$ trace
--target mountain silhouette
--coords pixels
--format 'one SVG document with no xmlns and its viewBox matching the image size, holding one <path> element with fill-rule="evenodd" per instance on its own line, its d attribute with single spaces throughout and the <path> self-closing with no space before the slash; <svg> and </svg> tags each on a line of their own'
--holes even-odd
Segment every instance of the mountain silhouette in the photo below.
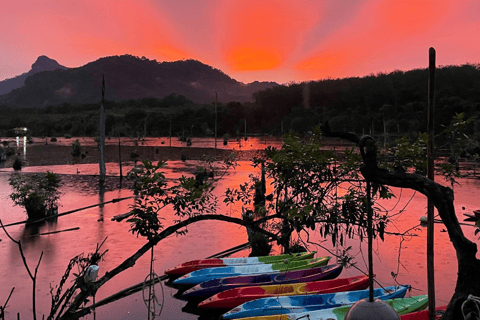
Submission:
<svg viewBox="0 0 480 320">
<path fill-rule="evenodd" d="M 254 82 L 247 84 L 234 80 L 221 71 L 195 60 L 184 60 L 172 62 L 160 62 L 130 55 L 104 57 L 77 68 L 67 68 L 35 73 L 25 79 L 24 85 L 6 94 L 0 96 L 0 103 L 10 107 L 42 107 L 67 103 L 73 104 L 98 103 L 101 99 L 102 76 L 105 75 L 106 84 L 105 99 L 117 101 L 142 98 L 147 97 L 162 98 L 171 94 L 182 95 L 196 103 L 212 103 L 215 99 L 215 92 L 218 92 L 218 100 L 223 102 L 236 101 L 241 102 L 252 101 L 252 93 L 276 86 L 276 82 Z"/>
<path fill-rule="evenodd" d="M 23 86 L 26 78 L 29 76 L 39 72 L 46 71 L 50 71 L 58 69 L 68 69 L 61 65 L 56 61 L 47 57 L 43 55 L 38 57 L 34 64 L 32 64 L 31 70 L 27 72 L 13 78 L 4 80 L 5 81 L 0 81 L 0 95 L 8 93 L 15 89 L 19 88 Z"/>
</svg>

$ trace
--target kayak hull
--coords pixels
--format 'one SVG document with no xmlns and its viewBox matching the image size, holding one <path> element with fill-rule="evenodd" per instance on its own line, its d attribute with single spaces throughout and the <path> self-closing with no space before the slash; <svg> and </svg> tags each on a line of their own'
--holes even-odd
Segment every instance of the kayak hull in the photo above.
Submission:
<svg viewBox="0 0 480 320">
<path fill-rule="evenodd" d="M 329 280 L 324 280 L 312 282 L 277 285 L 242 287 L 225 291 L 215 295 L 205 300 L 198 305 L 198 309 L 231 309 L 246 302 L 261 298 L 272 297 L 300 295 L 311 294 L 319 294 L 357 290 L 362 290 L 368 288 L 369 282 L 368 276 L 360 276 Z"/>
<path fill-rule="evenodd" d="M 351 305 L 314 311 L 276 315 L 242 318 L 242 320 L 298 320 L 302 319 L 315 320 L 343 320 Z M 401 315 L 425 309 L 428 304 L 428 296 L 425 295 L 408 298 L 401 298 L 384 300 L 395 309 L 397 313 Z"/>
<path fill-rule="evenodd" d="M 343 267 L 341 264 L 333 264 L 314 268 L 283 272 L 275 274 L 255 275 L 230 277 L 210 280 L 199 284 L 188 290 L 183 293 L 179 299 L 191 301 L 200 301 L 218 293 L 235 288 L 252 286 L 282 284 L 296 283 L 335 279 L 341 274 Z"/>
<path fill-rule="evenodd" d="M 354 303 L 359 300 L 369 298 L 369 290 L 345 291 L 336 293 L 320 294 L 315 294 L 288 296 L 283 296 L 263 298 L 250 301 L 236 307 L 223 315 L 221 319 L 235 319 L 249 317 L 272 315 L 278 315 L 290 313 L 296 313 L 319 310 L 337 307 Z M 374 298 L 384 300 L 398 298 L 403 298 L 410 286 L 393 286 L 385 288 L 379 288 L 374 290 Z"/>
<path fill-rule="evenodd" d="M 429 320 L 429 311 L 427 310 L 421 310 L 423 311 L 419 311 L 401 315 L 400 319 L 403 320 Z M 439 319 L 444 313 L 447 307 L 447 306 L 436 307 L 436 319 Z"/>
<path fill-rule="evenodd" d="M 270 264 L 284 261 L 286 258 L 290 261 L 296 261 L 308 259 L 312 259 L 316 252 L 301 252 L 303 253 L 285 254 L 272 256 L 254 257 L 232 258 L 204 259 L 188 261 L 165 271 L 165 274 L 171 277 L 178 277 L 197 270 L 215 267 L 235 266 L 261 264 Z"/>
<path fill-rule="evenodd" d="M 266 274 L 277 273 L 284 271 L 306 269 L 326 265 L 331 257 L 327 256 L 328 257 L 314 258 L 316 259 L 295 261 L 286 263 L 267 264 L 263 264 L 244 266 L 235 266 L 211 268 L 201 269 L 187 274 L 173 281 L 173 284 L 180 286 L 193 286 L 208 280 L 244 275 Z"/>
</svg>

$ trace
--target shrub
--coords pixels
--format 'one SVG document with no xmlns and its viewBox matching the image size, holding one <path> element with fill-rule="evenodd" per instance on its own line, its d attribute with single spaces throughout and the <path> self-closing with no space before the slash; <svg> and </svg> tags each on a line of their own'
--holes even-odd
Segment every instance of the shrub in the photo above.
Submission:
<svg viewBox="0 0 480 320">
<path fill-rule="evenodd" d="M 57 142 L 57 138 L 55 137 L 51 137 L 50 141 L 53 142 Z"/>
<path fill-rule="evenodd" d="M 80 157 L 82 153 L 81 146 L 79 140 L 77 139 L 76 141 L 71 144 L 72 148 L 72 150 L 71 154 L 75 157 Z"/>
<path fill-rule="evenodd" d="M 64 138 L 69 139 L 73 137 L 69 134 L 67 132 L 64 136 Z"/>
<path fill-rule="evenodd" d="M 228 144 L 228 140 L 230 137 L 230 136 L 227 132 L 225 135 L 224 133 L 223 140 L 223 144 L 226 145 Z"/>
<path fill-rule="evenodd" d="M 10 197 L 16 205 L 23 206 L 26 210 L 29 219 L 38 219 L 54 213 L 57 207 L 57 202 L 60 196 L 58 189 L 60 182 L 60 178 L 55 174 L 51 172 L 48 172 L 44 174 L 27 175 L 15 174 L 9 179 L 9 183 L 12 187 L 13 191 L 10 195 Z"/>
<path fill-rule="evenodd" d="M 23 165 L 21 161 L 18 157 L 15 157 L 14 161 L 12 166 L 15 171 L 21 170 Z"/>
</svg>

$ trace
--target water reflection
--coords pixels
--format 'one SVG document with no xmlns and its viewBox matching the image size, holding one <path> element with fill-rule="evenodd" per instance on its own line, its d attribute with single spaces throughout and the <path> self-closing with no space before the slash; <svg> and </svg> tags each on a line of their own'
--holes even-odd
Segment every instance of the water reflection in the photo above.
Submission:
<svg viewBox="0 0 480 320">
<path fill-rule="evenodd" d="M 45 256 L 39 268 L 38 299 L 37 305 L 41 313 L 47 313 L 50 302 L 49 287 L 58 283 L 70 258 L 82 252 L 89 253 L 108 236 L 105 246 L 109 251 L 105 260 L 100 263 L 100 276 L 119 264 L 145 244 L 145 239 L 129 233 L 129 223 L 111 221 L 113 216 L 127 212 L 134 199 L 129 199 L 83 210 L 58 218 L 57 222 L 34 226 L 14 226 L 8 229 L 16 239 L 20 239 L 25 246 L 25 254 L 30 265 L 35 264 L 42 250 Z M 203 258 L 245 242 L 247 236 L 244 228 L 217 221 L 206 221 L 189 226 L 186 236 L 170 236 L 155 247 L 156 273 L 160 275 L 165 270 L 185 261 Z M 401 244 L 397 236 L 386 236 L 385 242 L 375 241 L 374 248 L 376 253 L 374 265 L 377 280 L 384 285 L 393 285 L 392 272 L 397 272 L 399 247 L 402 246 L 400 259 L 402 263 L 397 280 L 401 283 L 410 284 L 419 290 L 415 294 L 426 294 L 426 261 L 425 248 L 426 230 L 422 228 L 416 230 L 417 236 L 412 236 Z M 47 169 L 62 173 L 62 193 L 60 213 L 133 195 L 128 187 L 129 181 L 115 177 L 107 177 L 103 184 L 98 182 L 98 175 L 65 174 L 72 166 L 52 166 Z M 30 306 L 31 285 L 16 246 L 5 237 L 0 230 L 0 256 L 10 257 L 0 264 L 0 288 L 17 287 L 7 310 L 12 318 L 18 311 L 22 311 L 22 319 L 28 313 L 23 311 Z M 457 272 L 455 252 L 446 234 L 441 232 L 442 227 L 438 224 L 435 229 L 437 304 L 445 304 L 453 291 Z M 397 197 L 390 203 L 382 203 L 383 207 L 391 208 L 396 202 L 399 209 L 408 203 L 407 209 L 392 223 L 390 231 L 403 231 L 417 224 L 420 216 L 425 214 L 426 198 L 408 190 L 393 190 Z M 145 317 L 147 313 L 142 301 L 141 292 L 96 310 L 98 319 L 129 319 Z M 149 256 L 139 258 L 135 266 L 108 283 L 97 292 L 97 302 L 113 293 L 143 281 L 149 270 Z M 463 179 L 455 189 L 455 202 L 458 218 L 462 220 L 462 214 L 478 208 L 478 193 L 480 181 Z M 172 297 L 178 290 L 165 288 L 165 308 L 160 319 L 209 319 L 204 315 L 191 314 L 185 303 Z M 9 173 L 0 173 L 0 192 L 4 201 L 0 213 L 0 218 L 7 223 L 22 220 L 25 214 L 19 206 L 14 206 L 8 196 L 11 189 L 8 183 Z M 250 173 L 258 173 L 249 163 L 244 162 L 220 181 L 214 192 L 216 196 L 221 197 L 226 188 L 232 188 L 247 180 Z M 195 165 L 179 162 L 170 162 L 166 172 L 168 179 L 190 174 Z M 366 243 L 348 239 L 360 268 L 366 270 L 362 257 L 366 250 Z M 240 217 L 241 211 L 239 207 L 230 208 L 221 204 L 218 212 Z M 162 212 L 167 224 L 177 218 L 172 211 L 168 209 Z M 466 236 L 471 239 L 477 239 L 474 228 L 463 226 Z M 82 173 L 98 170 L 98 163 L 93 166 L 79 165 Z M 351 268 L 343 271 L 341 277 L 358 275 L 358 271 Z M 316 231 L 311 233 L 311 240 L 320 243 L 324 238 Z M 43 235 L 39 234 L 57 230 L 64 230 L 79 227 L 74 231 Z M 322 248 L 317 247 L 317 256 L 327 254 Z M 249 251 L 243 251 L 234 256 L 248 256 Z"/>
</svg>

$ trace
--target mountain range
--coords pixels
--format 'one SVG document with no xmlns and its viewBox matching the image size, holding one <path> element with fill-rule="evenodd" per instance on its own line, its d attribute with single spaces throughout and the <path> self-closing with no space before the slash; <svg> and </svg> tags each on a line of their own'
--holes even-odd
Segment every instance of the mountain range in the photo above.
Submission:
<svg viewBox="0 0 480 320">
<path fill-rule="evenodd" d="M 106 87 L 104 99 L 118 101 L 148 97 L 163 98 L 171 94 L 182 95 L 198 104 L 214 102 L 216 93 L 218 93 L 218 101 L 225 102 L 235 101 L 242 102 L 252 101 L 252 94 L 258 91 L 277 86 L 276 82 L 254 82 L 246 84 L 233 79 L 219 70 L 195 60 L 183 60 L 171 62 L 160 62 L 130 55 L 104 57 L 77 68 L 67 68 L 59 64 L 54 60 L 44 56 L 40 56 L 28 72 L 14 78 L 5 80 L 0 82 L 0 103 L 9 107 L 23 108 L 28 107 L 42 107 L 65 103 L 74 104 L 97 103 L 101 100 L 102 77 L 105 76 Z"/>
</svg>

